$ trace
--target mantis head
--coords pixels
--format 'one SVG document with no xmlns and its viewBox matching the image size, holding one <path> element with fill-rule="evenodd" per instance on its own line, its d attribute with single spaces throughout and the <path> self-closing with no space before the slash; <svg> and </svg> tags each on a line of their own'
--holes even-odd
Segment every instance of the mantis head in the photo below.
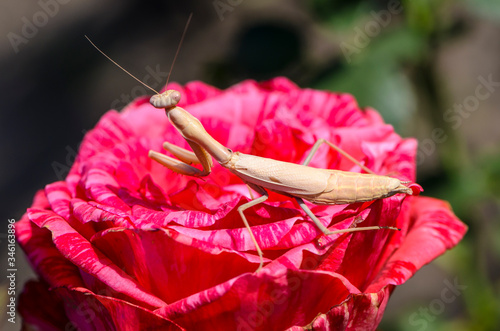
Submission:
<svg viewBox="0 0 500 331">
<path fill-rule="evenodd" d="M 173 108 L 177 105 L 181 98 L 181 93 L 175 90 L 168 90 L 160 94 L 153 95 L 150 99 L 150 104 L 152 105 L 156 108 L 163 109 L 161 108 L 169 109 Z"/>
</svg>

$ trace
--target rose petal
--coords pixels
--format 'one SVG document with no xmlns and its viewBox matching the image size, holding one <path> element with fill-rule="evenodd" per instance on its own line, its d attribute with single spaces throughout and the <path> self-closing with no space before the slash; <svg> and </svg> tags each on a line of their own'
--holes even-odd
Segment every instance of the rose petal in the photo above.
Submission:
<svg viewBox="0 0 500 331">
<path fill-rule="evenodd" d="M 122 300 L 107 296 L 94 294 L 87 290 L 82 288 L 76 288 L 70 289 L 62 287 L 54 290 L 59 296 L 64 298 L 64 311 L 71 321 L 70 327 L 82 330 L 143 330 L 147 329 L 156 330 L 185 330 L 173 322 L 155 313 L 141 307 Z"/>
<path fill-rule="evenodd" d="M 387 284 L 399 285 L 410 278 L 418 269 L 457 244 L 463 236 L 467 230 L 467 227 L 457 219 L 446 202 L 428 197 L 417 197 L 412 199 L 410 214 L 412 226 L 409 230 L 408 235 L 402 243 L 400 248 L 396 250 L 377 277 L 370 285 L 366 291 L 377 291 Z M 425 242 L 424 247 L 421 243 Z"/>
<path fill-rule="evenodd" d="M 41 227 L 47 228 L 52 234 L 54 244 L 67 259 L 86 272 L 96 277 L 115 291 L 126 295 L 133 299 L 153 307 L 159 307 L 164 305 L 165 303 L 156 297 L 146 292 L 132 279 L 120 270 L 120 269 L 73 229 L 59 216 L 51 212 L 34 209 L 28 209 L 28 215 L 31 221 Z"/>
<path fill-rule="evenodd" d="M 158 309 L 156 312 L 171 319 L 187 329 L 206 330 L 215 329 L 222 324 L 226 329 L 235 330 L 280 330 L 296 324 L 306 324 L 316 316 L 316 312 L 328 310 L 332 305 L 341 303 L 349 294 L 357 291 L 341 276 L 323 272 L 281 270 L 277 272 L 265 271 L 258 274 L 245 274 L 211 289 L 201 292 L 165 307 Z"/>
</svg>

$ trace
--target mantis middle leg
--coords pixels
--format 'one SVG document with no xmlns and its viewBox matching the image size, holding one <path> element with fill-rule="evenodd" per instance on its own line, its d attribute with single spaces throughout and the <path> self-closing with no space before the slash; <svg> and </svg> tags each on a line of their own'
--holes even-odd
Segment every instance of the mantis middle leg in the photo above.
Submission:
<svg viewBox="0 0 500 331">
<path fill-rule="evenodd" d="M 329 235 L 343 233 L 369 230 L 388 229 L 398 230 L 397 228 L 384 226 L 375 226 L 356 228 L 350 228 L 341 230 L 331 231 L 326 228 L 319 220 L 309 208 L 305 203 L 302 198 L 295 197 L 295 199 L 306 214 L 312 219 L 315 224 L 325 235 Z M 321 138 L 316 141 L 308 155 L 302 164 L 304 165 L 308 165 L 319 148 L 321 144 L 325 143 L 333 149 L 339 153 L 344 156 L 355 164 L 361 167 L 366 172 L 370 174 L 375 174 L 375 173 L 363 165 L 349 154 L 334 144 L 326 140 Z"/>
<path fill-rule="evenodd" d="M 363 165 L 349 154 L 339 147 L 332 143 L 322 138 L 321 138 L 316 141 L 316 142 L 311 149 L 306 159 L 303 163 L 303 165 L 308 165 L 315 154 L 321 145 L 321 144 L 325 143 L 333 149 L 351 161 L 355 164 L 359 166 L 366 172 L 370 174 L 376 174 L 371 170 Z"/>
</svg>

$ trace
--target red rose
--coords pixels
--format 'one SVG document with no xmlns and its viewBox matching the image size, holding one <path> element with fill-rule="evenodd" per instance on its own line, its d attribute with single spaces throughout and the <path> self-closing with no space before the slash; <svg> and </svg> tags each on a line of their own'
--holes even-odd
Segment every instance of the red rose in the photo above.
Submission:
<svg viewBox="0 0 500 331">
<path fill-rule="evenodd" d="M 336 329 L 372 330 L 378 326 L 392 289 L 410 278 L 418 269 L 458 243 L 467 229 L 454 215 L 447 203 L 431 198 L 397 195 L 373 202 L 331 206 L 308 206 L 330 230 L 345 228 L 362 219 L 362 225 L 398 226 L 402 231 L 369 231 L 325 237 L 293 200 L 273 193 L 268 201 L 245 212 L 265 257 L 265 267 L 258 273 L 254 273 L 260 261 L 236 208 L 250 199 L 248 189 L 241 180 L 217 165 L 210 176 L 200 179 L 175 174 L 147 157 L 149 149 L 160 151 L 162 142 L 168 141 L 187 149 L 187 144 L 168 121 L 164 113 L 149 105 L 147 98 L 140 98 L 121 112 L 109 111 L 85 137 L 76 160 L 66 180 L 48 185 L 36 195 L 33 205 L 16 225 L 18 239 L 41 279 L 27 284 L 21 296 L 19 308 L 26 324 L 48 329 L 66 329 L 72 323 L 82 330 L 106 329 L 239 330 L 298 330 L 307 327 L 319 330 Z M 223 91 L 199 82 L 168 86 L 182 93 L 180 105 L 198 118 L 213 137 L 233 150 L 295 163 L 300 163 L 317 138 L 324 138 L 337 144 L 377 173 L 414 181 L 416 140 L 400 138 L 372 109 L 361 111 L 350 95 L 299 88 L 283 77 L 259 84 L 249 80 Z M 312 160 L 310 166 L 359 172 L 359 168 L 324 145 Z"/>
</svg>

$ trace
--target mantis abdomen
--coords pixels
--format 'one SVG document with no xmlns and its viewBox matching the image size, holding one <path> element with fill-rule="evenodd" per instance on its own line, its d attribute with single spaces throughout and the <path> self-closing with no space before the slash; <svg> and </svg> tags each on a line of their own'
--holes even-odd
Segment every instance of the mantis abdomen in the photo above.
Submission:
<svg viewBox="0 0 500 331">
<path fill-rule="evenodd" d="M 316 204 L 346 204 L 370 201 L 377 199 L 386 198 L 399 193 L 412 194 L 412 189 L 402 184 L 400 180 L 391 177 L 369 174 L 363 174 L 348 172 L 337 170 L 329 170 L 330 174 L 327 189 L 318 195 L 312 196 L 300 196 L 304 199 Z"/>
</svg>

